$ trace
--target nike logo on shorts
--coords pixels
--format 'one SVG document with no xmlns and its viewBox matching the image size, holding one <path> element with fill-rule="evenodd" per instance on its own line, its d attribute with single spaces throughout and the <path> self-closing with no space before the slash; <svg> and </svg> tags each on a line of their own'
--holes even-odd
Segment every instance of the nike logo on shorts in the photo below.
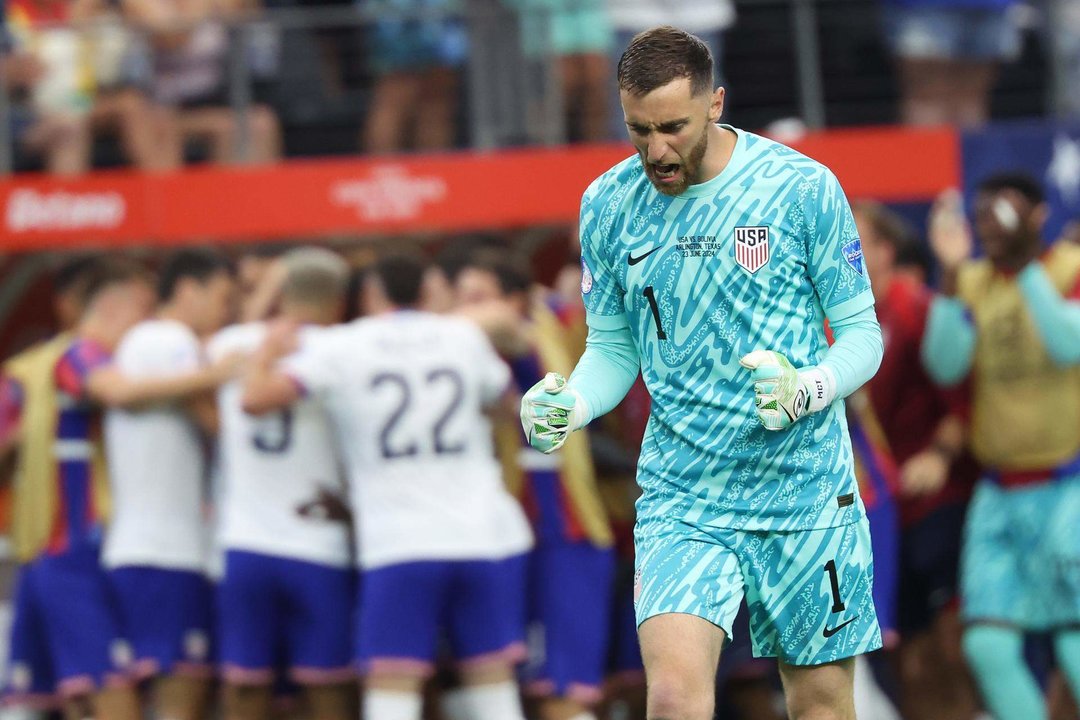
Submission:
<svg viewBox="0 0 1080 720">
<path fill-rule="evenodd" d="M 860 616 L 856 616 L 844 622 L 834 628 L 830 628 L 826 626 L 823 630 L 823 636 L 826 638 L 830 638 L 848 625 L 855 621 Z"/>
<path fill-rule="evenodd" d="M 628 263 L 630 266 L 634 266 L 642 261 L 650 255 L 661 248 L 658 246 L 647 252 L 635 258 L 632 253 L 628 253 Z"/>
</svg>

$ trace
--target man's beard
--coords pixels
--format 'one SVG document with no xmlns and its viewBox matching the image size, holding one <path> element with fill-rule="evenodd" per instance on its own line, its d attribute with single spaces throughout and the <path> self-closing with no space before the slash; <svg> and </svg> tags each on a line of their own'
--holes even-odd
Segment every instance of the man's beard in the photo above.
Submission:
<svg viewBox="0 0 1080 720">
<path fill-rule="evenodd" d="M 650 181 L 660 193 L 671 196 L 681 195 L 689 186 L 698 182 L 701 175 L 701 162 L 707 149 L 709 127 L 707 124 L 699 140 L 691 150 L 689 156 L 680 164 L 681 177 L 676 183 L 663 183 L 656 177 L 653 165 L 648 162 L 644 154 L 639 151 L 639 156 Z"/>
</svg>

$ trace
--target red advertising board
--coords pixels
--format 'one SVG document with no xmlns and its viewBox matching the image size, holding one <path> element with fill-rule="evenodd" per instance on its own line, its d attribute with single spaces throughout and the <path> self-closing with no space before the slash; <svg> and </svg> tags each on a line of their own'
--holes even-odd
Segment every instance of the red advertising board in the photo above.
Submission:
<svg viewBox="0 0 1080 720">
<path fill-rule="evenodd" d="M 300 160 L 259 167 L 202 167 L 169 174 L 102 172 L 71 179 L 28 174 L 0 182 L 0 249 L 11 251 L 86 245 L 111 246 L 216 241 L 255 241 L 339 234 L 363 235 L 414 232 L 458 232 L 574 222 L 582 191 L 592 179 L 631 153 L 628 145 L 610 144 L 557 148 L 379 158 Z M 886 201 L 924 201 L 960 180 L 959 143 L 954 130 L 882 128 L 824 132 L 806 136 L 794 146 L 835 170 L 850 197 L 872 197 Z"/>
</svg>

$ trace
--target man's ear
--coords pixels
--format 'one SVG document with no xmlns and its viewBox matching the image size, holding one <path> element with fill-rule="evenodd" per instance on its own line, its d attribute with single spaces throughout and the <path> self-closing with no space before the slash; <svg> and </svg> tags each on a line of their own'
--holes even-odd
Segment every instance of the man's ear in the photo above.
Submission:
<svg viewBox="0 0 1080 720">
<path fill-rule="evenodd" d="M 722 115 L 726 91 L 724 87 L 718 87 L 714 92 L 711 99 L 709 110 L 709 121 L 712 123 L 718 123 Z"/>
</svg>

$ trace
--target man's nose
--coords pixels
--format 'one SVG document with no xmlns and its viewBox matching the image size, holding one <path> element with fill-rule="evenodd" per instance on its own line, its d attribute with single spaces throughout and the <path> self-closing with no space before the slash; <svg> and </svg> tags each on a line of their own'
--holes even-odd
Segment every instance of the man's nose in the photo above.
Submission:
<svg viewBox="0 0 1080 720">
<path fill-rule="evenodd" d="M 659 137 L 655 137 L 649 141 L 647 158 L 650 163 L 659 163 L 663 158 L 668 148 L 666 141 Z"/>
</svg>

